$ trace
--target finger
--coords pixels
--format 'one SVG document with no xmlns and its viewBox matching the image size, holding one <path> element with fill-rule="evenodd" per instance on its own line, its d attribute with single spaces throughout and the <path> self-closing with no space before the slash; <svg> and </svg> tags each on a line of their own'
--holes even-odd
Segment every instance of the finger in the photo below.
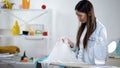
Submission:
<svg viewBox="0 0 120 68">
<path fill-rule="evenodd" d="M 64 37 L 61 37 L 59 40 L 59 41 L 64 43 Z"/>
<path fill-rule="evenodd" d="M 62 39 L 63 44 L 64 43 L 64 39 Z"/>
</svg>

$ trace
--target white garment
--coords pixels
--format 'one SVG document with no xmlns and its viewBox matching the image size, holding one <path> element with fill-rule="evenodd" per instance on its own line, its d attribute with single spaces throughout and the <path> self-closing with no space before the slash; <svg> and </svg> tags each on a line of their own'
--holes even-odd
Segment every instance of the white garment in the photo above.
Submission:
<svg viewBox="0 0 120 68">
<path fill-rule="evenodd" d="M 53 63 L 59 62 L 57 63 L 64 63 L 62 62 L 67 63 L 77 63 L 78 61 L 74 52 L 71 50 L 70 45 L 67 44 L 69 43 L 64 43 L 60 41 L 58 41 L 54 47 L 52 51 L 46 60 L 42 62 L 42 67 L 45 68 L 54 68 L 49 66 L 51 65 L 48 64 Z"/>
<path fill-rule="evenodd" d="M 78 59 L 81 63 L 83 56 L 83 48 L 84 50 L 83 45 L 83 41 L 87 30 L 86 26 L 81 36 L 80 41 L 80 46 L 79 53 L 77 57 L 79 57 Z"/>
<path fill-rule="evenodd" d="M 99 63 L 100 60 L 100 64 L 102 60 L 103 64 L 102 62 L 103 65 L 105 63 L 105 59 L 106 59 L 108 53 L 107 50 L 107 34 L 105 26 L 97 19 L 96 20 L 96 29 L 90 37 L 88 41 L 88 46 L 86 51 L 83 47 L 83 41 L 82 40 L 83 40 L 86 30 L 87 29 L 84 30 L 81 38 L 83 38 L 79 40 L 81 40 L 80 42 L 82 41 L 82 43 L 80 43 L 80 47 L 79 49 L 80 49 L 79 53 L 78 54 L 78 59 L 83 61 L 83 62 L 91 64 L 95 64 Z M 76 49 L 76 45 L 75 44 L 73 49 Z"/>
</svg>

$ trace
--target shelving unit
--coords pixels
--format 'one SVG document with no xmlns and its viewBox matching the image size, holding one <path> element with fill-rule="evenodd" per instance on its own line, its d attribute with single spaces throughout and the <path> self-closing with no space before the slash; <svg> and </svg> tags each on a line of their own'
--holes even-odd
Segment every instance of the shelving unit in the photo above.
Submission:
<svg viewBox="0 0 120 68">
<path fill-rule="evenodd" d="M 26 9 L 0 9 L 0 13 L 3 13 L 12 17 L 16 18 L 24 23 L 26 23 L 32 21 L 37 18 L 49 12 L 50 11 L 52 11 L 50 9 L 46 10 L 38 9 L 28 9 L 30 10 Z M 25 20 L 22 18 L 20 17 L 22 17 L 20 13 L 21 13 L 21 12 L 25 14 L 25 13 L 30 12 L 39 12 L 39 14 L 34 17 L 29 18 L 31 19 Z M 15 13 L 13 12 L 17 12 L 17 16 Z"/>
<path fill-rule="evenodd" d="M 22 9 L 11 9 L 13 10 L 7 9 L 0 9 L 0 19 L 1 17 L 0 22 L 0 41 L 2 40 L 2 41 L 6 42 L 6 41 L 8 42 L 9 40 L 6 40 L 4 41 L 4 38 L 12 38 L 10 39 L 14 41 L 12 43 L 16 45 L 21 48 L 21 50 L 20 54 L 22 55 L 23 51 L 26 50 L 27 50 L 27 52 L 28 56 L 32 56 L 39 57 L 42 53 L 41 54 L 42 50 L 41 49 L 46 50 L 45 49 L 47 50 L 45 51 L 43 51 L 43 55 L 46 51 L 48 53 L 45 54 L 48 54 L 50 44 L 52 43 L 50 43 L 52 40 L 52 10 L 50 9 L 43 10 L 41 9 L 26 9 L 28 10 Z M 11 33 L 11 29 L 13 25 L 15 20 L 19 20 L 18 21 L 20 28 L 20 34 L 22 34 L 22 31 L 26 29 L 27 28 L 26 25 L 33 24 L 40 24 L 44 25 L 44 27 L 43 31 L 47 31 L 48 33 L 48 35 L 47 36 L 37 35 L 32 36 L 28 35 L 24 35 L 12 36 Z M 39 50 L 38 51 L 31 55 L 30 52 L 31 52 L 35 49 L 35 50 L 37 49 Z M 2 43 L 1 41 L 0 44 L 1 45 L 7 45 L 3 43 L 3 44 Z M 33 50 L 27 49 L 28 47 L 31 48 L 33 48 Z M 39 49 L 37 48 L 41 48 Z M 37 46 L 34 46 L 35 45 Z M 46 45 L 46 48 L 45 47 Z"/>
</svg>

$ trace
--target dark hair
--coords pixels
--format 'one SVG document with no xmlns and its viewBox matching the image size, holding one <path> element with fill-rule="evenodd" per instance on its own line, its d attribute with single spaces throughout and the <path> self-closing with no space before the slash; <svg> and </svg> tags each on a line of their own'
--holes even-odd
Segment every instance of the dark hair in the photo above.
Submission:
<svg viewBox="0 0 120 68">
<path fill-rule="evenodd" d="M 87 16 L 87 22 L 82 24 L 81 25 L 79 28 L 76 39 L 77 41 L 76 40 L 76 44 L 79 48 L 79 43 L 81 43 L 80 40 L 82 33 L 86 25 L 87 27 L 87 31 L 83 41 L 84 50 L 85 48 L 86 50 L 89 38 L 96 28 L 96 20 L 94 12 L 94 10 L 93 6 L 90 1 L 86 0 L 81 0 L 83 1 L 79 1 L 75 8 L 76 11 L 85 13 Z"/>
</svg>

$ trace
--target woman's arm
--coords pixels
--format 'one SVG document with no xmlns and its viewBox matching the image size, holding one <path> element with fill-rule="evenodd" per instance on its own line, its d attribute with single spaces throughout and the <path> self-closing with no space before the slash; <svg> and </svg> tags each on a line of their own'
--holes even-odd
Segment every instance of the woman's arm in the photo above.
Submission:
<svg viewBox="0 0 120 68">
<path fill-rule="evenodd" d="M 96 64 L 105 64 L 105 60 L 107 56 L 108 53 L 107 48 L 107 33 L 105 28 L 102 28 L 99 33 L 99 35 L 97 35 L 96 40 L 94 47 L 94 59 Z"/>
</svg>

